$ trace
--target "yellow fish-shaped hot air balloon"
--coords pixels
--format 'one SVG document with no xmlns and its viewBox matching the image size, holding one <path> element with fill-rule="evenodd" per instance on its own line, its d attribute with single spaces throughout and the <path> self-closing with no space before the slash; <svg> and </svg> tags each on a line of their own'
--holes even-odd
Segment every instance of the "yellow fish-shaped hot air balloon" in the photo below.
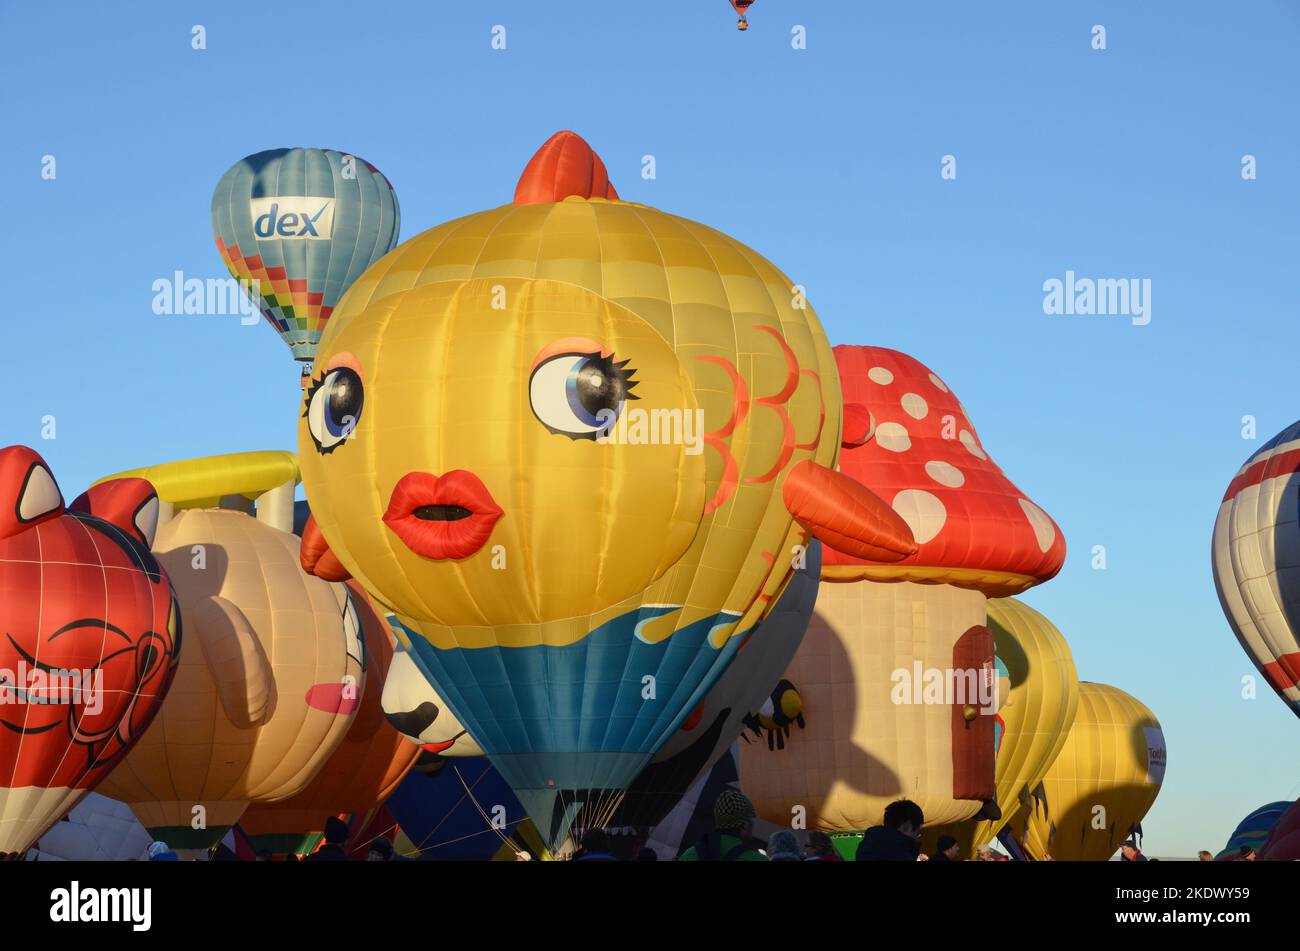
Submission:
<svg viewBox="0 0 1300 951">
<path fill-rule="evenodd" d="M 299 427 L 300 462 L 312 513 L 334 557 L 405 625 L 413 658 L 554 841 L 581 804 L 609 806 L 705 694 L 787 581 L 809 532 L 829 543 L 854 544 L 885 561 L 914 551 L 908 527 L 866 488 L 833 472 L 840 437 L 841 402 L 833 354 L 803 291 L 759 254 L 715 229 L 618 198 L 600 160 L 580 137 L 564 131 L 548 141 L 527 166 L 512 203 L 437 226 L 400 246 L 364 273 L 336 310 L 320 343 Z"/>
</svg>

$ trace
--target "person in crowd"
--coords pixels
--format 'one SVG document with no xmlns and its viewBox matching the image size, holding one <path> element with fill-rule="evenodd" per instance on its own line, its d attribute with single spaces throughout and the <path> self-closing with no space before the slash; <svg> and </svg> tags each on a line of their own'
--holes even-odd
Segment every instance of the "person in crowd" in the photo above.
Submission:
<svg viewBox="0 0 1300 951">
<path fill-rule="evenodd" d="M 380 836 L 372 841 L 369 846 L 367 854 L 366 861 L 394 861 L 394 850 L 392 842 L 387 838 Z"/>
<path fill-rule="evenodd" d="M 801 854 L 797 838 L 791 830 L 779 830 L 770 837 L 767 850 L 768 860 L 772 862 L 796 862 L 802 860 Z"/>
<path fill-rule="evenodd" d="M 921 807 L 911 800 L 902 799 L 889 803 L 884 812 L 883 823 L 866 830 L 856 852 L 856 861 L 911 861 L 924 860 L 919 843 L 924 817 Z"/>
<path fill-rule="evenodd" d="M 1214 858 L 1213 854 L 1206 850 L 1202 850 L 1197 853 L 1199 862 L 1212 862 Z"/>
<path fill-rule="evenodd" d="M 148 850 L 148 861 L 152 862 L 173 861 L 179 861 L 178 855 L 170 848 L 168 844 L 160 840 L 156 840 L 149 845 Z"/>
<path fill-rule="evenodd" d="M 1129 838 L 1121 847 L 1121 860 L 1127 862 L 1144 862 L 1148 861 L 1147 857 L 1143 855 L 1135 839 Z"/>
<path fill-rule="evenodd" d="M 347 861 L 343 848 L 348 836 L 348 825 L 336 816 L 332 816 L 327 819 L 324 828 L 324 845 L 304 860 L 309 862 L 332 861 Z"/>
<path fill-rule="evenodd" d="M 827 833 L 820 831 L 810 832 L 805 850 L 805 861 L 828 861 L 837 862 L 844 861 L 836 849 L 831 838 Z"/>
<path fill-rule="evenodd" d="M 615 861 L 609 837 L 602 829 L 589 829 L 582 836 L 579 849 L 573 857 L 575 861 Z"/>
<path fill-rule="evenodd" d="M 715 802 L 713 812 L 714 828 L 679 856 L 678 861 L 768 861 L 767 857 L 760 850 L 752 837 L 756 814 L 752 803 L 739 789 L 724 789 Z"/>
<path fill-rule="evenodd" d="M 1239 861 L 1258 861 L 1259 856 L 1257 852 L 1253 847 L 1247 846 L 1241 846 L 1239 853 Z"/>
<path fill-rule="evenodd" d="M 977 848 L 976 861 L 987 862 L 995 861 L 993 851 L 989 846 Z"/>
<path fill-rule="evenodd" d="M 931 860 L 940 861 L 957 861 L 960 855 L 960 846 L 957 841 L 953 836 L 944 834 L 939 838 L 936 851 Z"/>
</svg>

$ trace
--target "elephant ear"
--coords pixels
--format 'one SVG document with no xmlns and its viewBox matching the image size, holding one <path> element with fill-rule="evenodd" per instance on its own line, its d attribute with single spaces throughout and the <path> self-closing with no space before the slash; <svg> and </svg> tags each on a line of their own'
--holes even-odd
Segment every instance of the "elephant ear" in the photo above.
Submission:
<svg viewBox="0 0 1300 951">
<path fill-rule="evenodd" d="M 214 680 L 222 707 L 228 718 L 239 728 L 246 729 L 259 725 L 267 720 L 274 705 L 275 693 L 272 671 L 264 650 L 249 621 L 236 605 L 221 596 L 211 596 L 204 599 L 185 615 L 187 630 L 195 629 L 209 670 Z"/>
</svg>

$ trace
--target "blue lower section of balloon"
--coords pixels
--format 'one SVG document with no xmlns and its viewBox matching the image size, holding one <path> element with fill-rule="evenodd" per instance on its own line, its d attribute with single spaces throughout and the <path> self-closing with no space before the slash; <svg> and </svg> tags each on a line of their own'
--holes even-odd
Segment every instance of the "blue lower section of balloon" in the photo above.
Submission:
<svg viewBox="0 0 1300 951">
<path fill-rule="evenodd" d="M 600 626 L 575 643 L 563 646 L 500 647 L 439 649 L 404 624 L 411 646 L 410 656 L 532 812 L 529 790 L 550 794 L 566 790 L 618 790 L 626 787 L 681 724 L 729 664 L 743 637 L 731 636 L 720 650 L 709 643 L 711 631 L 737 623 L 736 613 L 720 613 L 689 624 L 655 644 L 637 636 L 645 623 L 682 609 L 678 606 L 643 606 Z"/>
</svg>

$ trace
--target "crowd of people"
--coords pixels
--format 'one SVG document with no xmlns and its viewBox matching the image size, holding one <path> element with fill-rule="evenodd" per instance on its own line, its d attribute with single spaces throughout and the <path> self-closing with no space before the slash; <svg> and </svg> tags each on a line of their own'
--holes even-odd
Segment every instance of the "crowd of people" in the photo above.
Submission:
<svg viewBox="0 0 1300 951">
<path fill-rule="evenodd" d="M 751 801 L 738 789 L 725 789 L 718 797 L 712 810 L 712 827 L 678 856 L 661 856 L 645 845 L 635 851 L 634 861 L 657 861 L 664 857 L 678 861 L 831 862 L 845 861 L 829 834 L 819 831 L 809 832 L 802 843 L 792 830 L 777 830 L 764 843 L 755 837 L 756 812 Z M 934 852 L 926 855 L 921 846 L 924 813 L 918 803 L 902 798 L 886 806 L 881 824 L 867 829 L 856 846 L 854 861 L 958 861 L 964 858 L 959 842 L 951 835 L 940 835 Z M 333 815 L 324 824 L 323 844 L 302 861 L 348 861 L 345 846 L 349 837 L 348 824 Z M 570 858 L 574 861 L 619 861 L 609 834 L 599 828 L 583 832 L 579 845 Z M 369 843 L 366 861 L 402 861 L 409 860 L 395 851 L 392 841 L 382 836 Z M 1127 862 L 1160 861 L 1144 855 L 1135 839 L 1129 839 L 1120 847 L 1120 860 Z M 156 841 L 148 848 L 149 861 L 177 861 L 177 855 L 164 842 Z M 984 846 L 976 852 L 975 861 L 1009 861 L 1007 854 Z M 1258 861 L 1254 848 L 1244 847 L 1230 861 Z M 234 859 L 228 849 L 219 847 L 214 860 Z M 518 851 L 517 861 L 530 861 L 536 857 L 526 851 Z M 1208 851 L 1198 852 L 1199 861 L 1215 861 L 1215 856 Z M 257 861 L 271 861 L 272 854 L 264 851 L 257 854 Z"/>
</svg>

